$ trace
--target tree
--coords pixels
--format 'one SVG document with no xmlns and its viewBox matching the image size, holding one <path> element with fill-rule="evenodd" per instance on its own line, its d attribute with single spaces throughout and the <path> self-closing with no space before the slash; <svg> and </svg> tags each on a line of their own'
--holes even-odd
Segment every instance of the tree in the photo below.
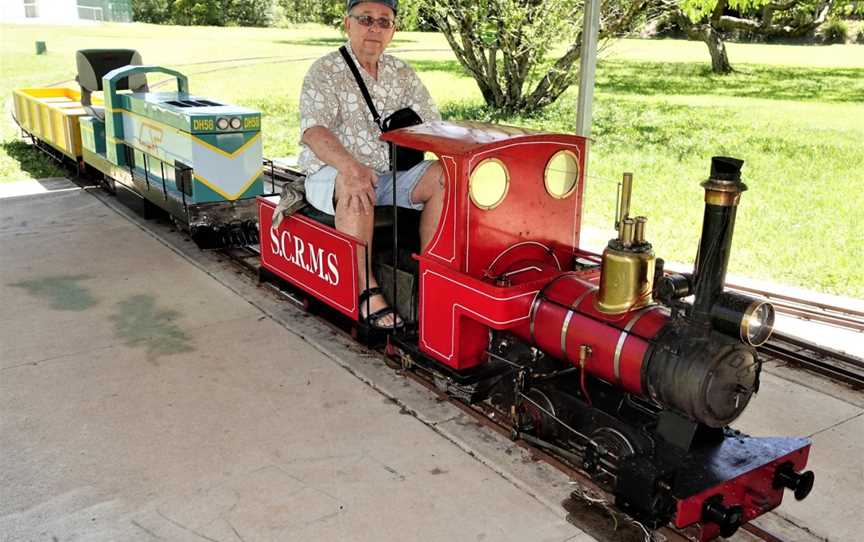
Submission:
<svg viewBox="0 0 864 542">
<path fill-rule="evenodd" d="M 171 17 L 169 7 L 170 0 L 132 0 L 133 20 L 137 22 L 151 23 L 156 24 L 161 24 L 169 22 Z"/>
<path fill-rule="evenodd" d="M 132 0 L 132 5 L 134 20 L 140 22 L 147 22 L 157 24 L 172 23 L 182 25 L 197 25 L 220 26 L 232 25 L 247 26 L 265 26 L 269 25 L 272 0 Z"/>
<path fill-rule="evenodd" d="M 171 7 L 172 15 L 172 22 L 179 25 L 189 25 L 220 26 L 224 23 L 220 13 L 220 2 L 217 0 L 173 0 Z"/>
<path fill-rule="evenodd" d="M 277 0 L 278 4 L 282 8 L 285 20 L 290 23 L 318 23 L 330 26 L 340 23 L 345 14 L 345 2 L 340 0 Z"/>
<path fill-rule="evenodd" d="M 431 8 L 431 14 L 437 26 L 444 34 L 461 65 L 474 77 L 487 105 L 505 113 L 528 113 L 537 111 L 552 103 L 574 82 L 581 53 L 583 0 L 438 0 Z M 605 0 L 601 9 L 601 40 L 629 30 L 637 17 L 644 9 L 646 0 Z M 546 58 L 552 48 L 562 42 L 568 45 L 563 54 L 551 62 Z"/>
<path fill-rule="evenodd" d="M 228 24 L 243 26 L 261 27 L 270 25 L 271 20 L 272 4 L 272 0 L 231 0 L 222 2 L 228 6 L 225 9 L 225 17 Z"/>
<path fill-rule="evenodd" d="M 759 35 L 764 38 L 782 37 L 787 38 L 801 37 L 811 33 L 826 20 L 835 5 L 835 0 L 672 0 L 664 3 L 674 21 L 690 38 L 704 41 L 708 48 L 714 73 L 725 74 L 732 71 L 724 41 L 724 34 L 737 30 Z M 738 15 L 730 14 L 733 9 Z"/>
</svg>

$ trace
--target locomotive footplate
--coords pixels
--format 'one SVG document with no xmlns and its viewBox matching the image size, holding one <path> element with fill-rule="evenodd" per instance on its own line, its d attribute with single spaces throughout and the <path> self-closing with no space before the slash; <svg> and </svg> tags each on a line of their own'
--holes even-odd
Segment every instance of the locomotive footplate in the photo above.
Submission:
<svg viewBox="0 0 864 542">
<path fill-rule="evenodd" d="M 662 516 L 664 511 L 672 512 L 674 527 L 695 529 L 698 540 L 710 540 L 717 536 L 730 536 L 743 524 L 779 506 L 785 489 L 792 489 L 797 500 L 805 498 L 813 485 L 812 473 L 796 474 L 805 467 L 811 443 L 807 438 L 750 437 L 728 429 L 726 436 L 718 443 L 700 446 L 681 456 L 670 446 L 662 446 L 654 458 L 636 456 L 623 460 L 619 471 L 621 483 L 618 487 L 616 505 L 637 519 L 665 521 L 662 517 L 649 518 L 644 515 L 650 510 Z M 645 491 L 648 486 L 658 488 L 655 492 Z"/>
</svg>

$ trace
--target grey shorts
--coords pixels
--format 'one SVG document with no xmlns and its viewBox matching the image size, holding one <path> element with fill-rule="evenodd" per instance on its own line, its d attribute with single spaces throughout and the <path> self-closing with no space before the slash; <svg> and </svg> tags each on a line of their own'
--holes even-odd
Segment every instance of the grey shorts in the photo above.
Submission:
<svg viewBox="0 0 864 542">
<path fill-rule="evenodd" d="M 308 176 L 305 181 L 306 197 L 307 201 L 318 210 L 328 214 L 335 215 L 334 201 L 335 182 L 338 172 L 335 168 L 325 165 L 317 171 Z M 423 204 L 412 202 L 411 195 L 414 188 L 435 160 L 425 160 L 409 170 L 398 172 L 396 180 L 396 202 L 398 206 L 418 210 L 423 210 Z M 393 205 L 393 181 L 391 172 L 379 173 L 378 184 L 376 188 L 376 206 Z"/>
</svg>

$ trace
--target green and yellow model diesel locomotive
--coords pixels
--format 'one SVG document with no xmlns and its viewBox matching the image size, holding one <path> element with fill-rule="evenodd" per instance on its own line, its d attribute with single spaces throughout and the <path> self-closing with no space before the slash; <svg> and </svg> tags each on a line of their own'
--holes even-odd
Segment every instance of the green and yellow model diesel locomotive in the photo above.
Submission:
<svg viewBox="0 0 864 542">
<path fill-rule="evenodd" d="M 263 193 L 261 112 L 190 95 L 187 77 L 180 72 L 163 67 L 141 65 L 141 56 L 135 50 L 78 50 L 76 57 L 80 90 L 54 87 L 18 89 L 14 91 L 14 116 L 21 129 L 39 145 L 59 158 L 73 160 L 80 169 L 92 169 L 100 173 L 109 189 L 130 191 L 150 206 L 156 206 L 168 212 L 203 249 L 252 244 L 258 241 L 255 198 Z M 176 91 L 151 92 L 147 83 L 147 74 L 162 74 L 176 78 Z M 100 91 L 104 94 L 101 100 L 91 94 Z"/>
</svg>

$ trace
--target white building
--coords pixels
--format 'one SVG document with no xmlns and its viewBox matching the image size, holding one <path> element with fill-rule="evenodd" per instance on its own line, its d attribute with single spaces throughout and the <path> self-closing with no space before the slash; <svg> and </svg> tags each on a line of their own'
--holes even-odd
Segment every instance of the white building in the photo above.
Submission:
<svg viewBox="0 0 864 542">
<path fill-rule="evenodd" d="M 129 0 L 0 0 L 0 22 L 47 24 L 72 24 L 105 21 L 131 22 L 131 8 Z"/>
</svg>

